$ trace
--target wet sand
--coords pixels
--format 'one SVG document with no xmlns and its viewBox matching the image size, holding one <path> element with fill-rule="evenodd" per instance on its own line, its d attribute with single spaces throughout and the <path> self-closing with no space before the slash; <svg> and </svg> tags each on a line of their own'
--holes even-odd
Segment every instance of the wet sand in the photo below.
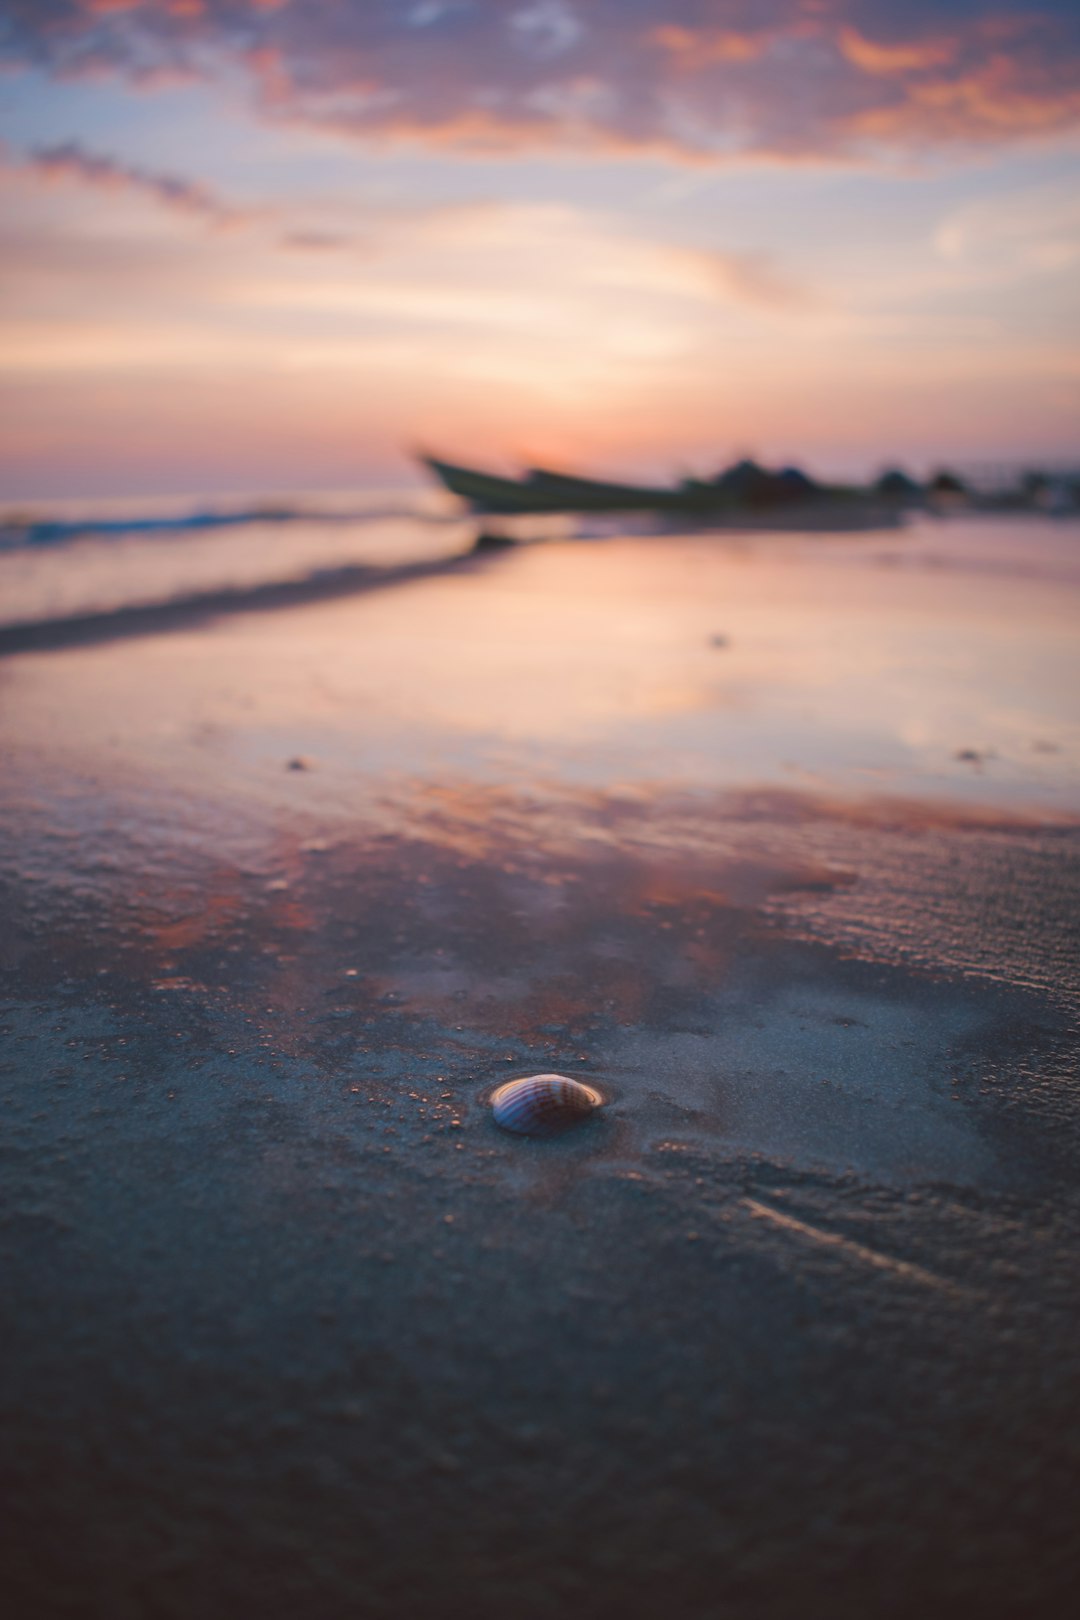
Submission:
<svg viewBox="0 0 1080 1620">
<path fill-rule="evenodd" d="M 6 783 L 0 829 L 5 983 L 3 1337 L 9 1585 L 24 1616 L 571 1616 L 1058 1615 L 1077 1583 L 1080 1084 L 1077 1056 L 1080 807 L 1075 530 L 970 523 L 878 537 L 671 538 L 537 547 L 339 597 L 157 626 L 94 644 L 12 649 L 1 665 Z M 505 1077 L 546 1069 L 581 1075 L 611 1098 L 598 1118 L 558 1142 L 515 1140 L 493 1128 L 485 1097 Z"/>
</svg>

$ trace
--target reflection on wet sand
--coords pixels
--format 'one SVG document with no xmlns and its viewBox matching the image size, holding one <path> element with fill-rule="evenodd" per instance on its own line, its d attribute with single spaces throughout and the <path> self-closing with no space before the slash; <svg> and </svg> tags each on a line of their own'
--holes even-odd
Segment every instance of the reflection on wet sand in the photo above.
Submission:
<svg viewBox="0 0 1080 1620">
<path fill-rule="evenodd" d="M 480 1092 L 505 1065 L 608 1076 L 617 1096 L 604 1151 L 640 1161 L 660 1139 L 715 1140 L 726 1153 L 762 1152 L 799 1166 L 843 1169 L 892 1181 L 1009 1179 L 1020 1172 L 1017 1151 L 1007 1172 L 969 1106 L 971 1087 L 993 1068 L 1005 1025 L 1033 1063 L 1055 1062 L 1071 999 L 1071 925 L 1080 896 L 1080 835 L 1076 829 L 968 814 L 879 818 L 800 795 L 733 796 L 550 794 L 542 805 L 475 784 L 398 805 L 402 826 L 314 842 L 288 838 L 264 850 L 259 870 L 188 853 L 182 882 L 143 872 L 66 899 L 66 927 L 26 914 L 36 952 L 143 1004 L 148 993 L 174 997 L 210 1040 L 227 1023 L 248 1059 L 266 1053 L 273 1070 L 296 1061 L 335 1090 L 356 1080 L 390 1099 L 405 1073 L 438 1069 L 449 1102 L 481 1128 Z M 1015 875 L 1027 872 L 1039 901 L 999 883 L 1002 857 Z M 1047 861 L 1056 872 L 1053 901 L 1043 894 Z M 1041 936 L 1034 946 L 1026 929 L 1034 914 Z"/>
<path fill-rule="evenodd" d="M 148 812 L 167 815 L 177 795 L 203 816 L 221 804 L 224 824 L 248 817 L 310 819 L 312 835 L 397 791 L 401 782 L 505 781 L 531 790 L 561 779 L 609 787 L 640 782 L 747 788 L 769 784 L 846 797 L 920 797 L 1060 812 L 1074 809 L 1080 794 L 1080 728 L 1072 706 L 1076 627 L 1065 534 L 1016 535 L 1019 575 L 974 566 L 978 536 L 970 525 L 910 543 L 909 566 L 886 572 L 852 539 L 678 539 L 535 547 L 489 562 L 465 562 L 392 591 L 368 594 L 98 647 L 90 658 L 74 647 L 9 666 L 17 683 L 19 724 L 6 727 L 5 747 L 40 757 L 42 739 L 63 775 L 90 771 L 107 794 L 113 782 L 145 783 Z M 958 566 L 944 574 L 916 566 L 929 545 L 950 550 Z M 298 756 L 311 768 L 287 777 L 284 767 Z"/>
</svg>

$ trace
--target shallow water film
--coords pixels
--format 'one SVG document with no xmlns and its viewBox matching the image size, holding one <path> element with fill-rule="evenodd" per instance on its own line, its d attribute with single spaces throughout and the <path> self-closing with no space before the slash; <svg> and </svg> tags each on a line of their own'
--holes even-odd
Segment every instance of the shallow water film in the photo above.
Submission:
<svg viewBox="0 0 1080 1620">
<path fill-rule="evenodd" d="M 1080 1373 L 1080 1075 L 1077 1062 L 1080 888 L 1080 533 L 1074 521 L 954 518 L 885 533 L 552 538 L 474 557 L 468 533 L 429 514 L 344 512 L 310 540 L 147 536 L 97 536 L 0 559 L 13 589 L 0 639 L 5 1064 L 0 1072 L 6 1581 L 18 1617 L 599 1617 L 1059 1615 L 1076 1591 Z M 605 1101 L 583 1125 L 548 1141 L 500 1132 L 489 1099 L 503 1080 L 547 1072 L 580 1078 Z"/>
</svg>

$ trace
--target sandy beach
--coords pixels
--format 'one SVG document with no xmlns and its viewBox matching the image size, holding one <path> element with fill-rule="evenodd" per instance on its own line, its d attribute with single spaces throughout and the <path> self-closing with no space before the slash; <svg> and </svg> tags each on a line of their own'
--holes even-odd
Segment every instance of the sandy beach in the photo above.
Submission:
<svg viewBox="0 0 1080 1620">
<path fill-rule="evenodd" d="M 959 519 L 881 535 L 680 537 L 548 543 L 461 562 L 446 557 L 294 589 L 251 582 L 192 610 L 98 603 L 92 634 L 47 618 L 2 644 L 4 1012 L 2 1091 L 6 1581 L 18 1616 L 518 1617 L 803 1616 L 810 1586 L 835 1616 L 1058 1615 L 1076 1585 L 1080 1093 L 1076 1053 L 1080 895 L 1080 725 L 1075 707 L 1080 556 L 1075 524 Z M 552 1143 L 501 1135 L 485 1099 L 505 1077 L 551 1070 L 587 1078 L 609 1101 L 593 1122 Z"/>
</svg>

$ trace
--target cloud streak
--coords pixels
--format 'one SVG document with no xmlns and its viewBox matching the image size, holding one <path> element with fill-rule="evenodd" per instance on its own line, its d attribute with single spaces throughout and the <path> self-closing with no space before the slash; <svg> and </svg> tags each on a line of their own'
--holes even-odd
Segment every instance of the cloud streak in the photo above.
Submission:
<svg viewBox="0 0 1080 1620">
<path fill-rule="evenodd" d="M 87 148 L 76 140 L 35 147 L 14 163 L 17 168 L 52 183 L 73 182 L 113 192 L 129 193 L 147 198 L 164 207 L 221 228 L 248 222 L 256 216 L 229 203 L 211 188 L 199 182 L 121 162 Z M 112 0 L 115 9 L 120 0 Z"/>
<path fill-rule="evenodd" d="M 880 156 L 933 146 L 1010 142 L 1080 129 L 1080 16 L 1074 0 L 1047 0 L 1019 7 L 1000 0 L 522 0 L 339 0 L 330 6 L 285 0 L 7 0 L 0 10 L 0 52 L 8 62 L 60 74 L 110 70 L 138 80 L 162 73 L 206 74 L 218 64 L 244 68 L 264 114 L 365 137 L 400 137 L 460 148 L 497 151 L 557 145 L 580 148 L 658 149 L 696 161 L 750 154 L 787 158 Z"/>
</svg>

